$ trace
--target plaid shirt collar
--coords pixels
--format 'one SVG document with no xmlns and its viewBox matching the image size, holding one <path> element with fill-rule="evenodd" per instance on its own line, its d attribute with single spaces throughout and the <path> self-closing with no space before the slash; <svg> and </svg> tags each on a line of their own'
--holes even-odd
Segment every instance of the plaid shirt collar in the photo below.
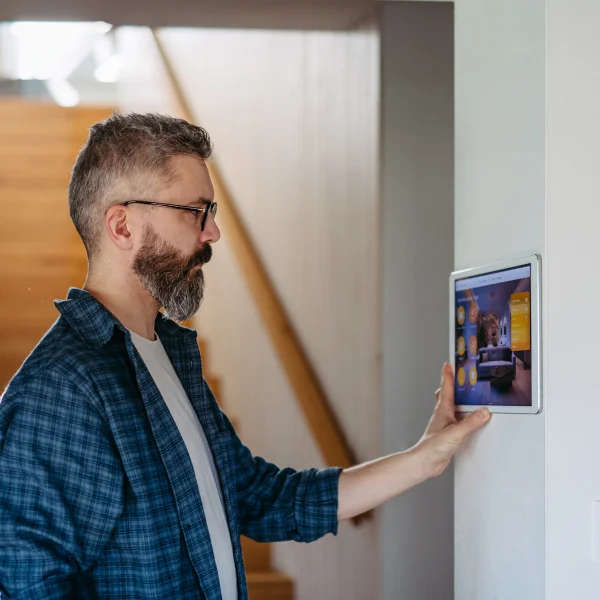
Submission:
<svg viewBox="0 0 600 600">
<path fill-rule="evenodd" d="M 125 335 L 129 335 L 128 331 L 112 313 L 93 296 L 88 291 L 73 287 L 68 290 L 67 300 L 58 300 L 54 302 L 57 309 L 77 334 L 87 345 L 101 347 L 107 344 L 113 337 L 115 328 L 120 329 Z M 162 339 L 184 335 L 196 339 L 197 331 L 184 327 L 165 317 L 162 313 L 158 313 L 155 323 L 155 329 Z"/>
</svg>

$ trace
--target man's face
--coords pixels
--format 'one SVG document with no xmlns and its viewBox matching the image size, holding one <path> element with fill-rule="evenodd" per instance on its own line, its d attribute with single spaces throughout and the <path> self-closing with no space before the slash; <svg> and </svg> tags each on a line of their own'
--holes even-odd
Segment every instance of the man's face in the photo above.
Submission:
<svg viewBox="0 0 600 600">
<path fill-rule="evenodd" d="M 200 226 L 202 214 L 195 216 L 192 212 L 164 207 L 153 207 L 144 226 L 141 242 L 132 264 L 132 269 L 144 287 L 164 310 L 167 316 L 177 321 L 186 321 L 198 311 L 203 298 L 205 281 L 202 266 L 210 260 L 212 255 L 212 243 L 218 241 L 220 234 L 213 218 L 209 216 L 204 232 Z M 212 199 L 214 194 L 205 164 L 195 157 L 174 157 L 173 162 L 177 172 L 177 177 L 171 186 L 160 194 L 155 201 L 179 205 L 202 206 L 202 202 Z"/>
</svg>

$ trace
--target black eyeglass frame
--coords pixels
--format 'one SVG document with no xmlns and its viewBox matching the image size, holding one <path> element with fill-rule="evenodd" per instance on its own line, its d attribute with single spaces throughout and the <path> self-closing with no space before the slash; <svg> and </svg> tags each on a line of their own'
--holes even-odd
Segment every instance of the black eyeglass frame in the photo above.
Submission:
<svg viewBox="0 0 600 600">
<path fill-rule="evenodd" d="M 192 212 L 196 214 L 203 213 L 201 224 L 201 231 L 204 231 L 208 219 L 208 215 L 211 214 L 215 219 L 217 212 L 217 203 L 213 201 L 208 201 L 205 207 L 195 207 L 191 206 L 157 202 L 142 200 L 130 200 L 119 204 L 125 206 L 132 204 L 139 204 L 162 207 L 172 208 L 180 210 L 184 210 Z"/>
</svg>

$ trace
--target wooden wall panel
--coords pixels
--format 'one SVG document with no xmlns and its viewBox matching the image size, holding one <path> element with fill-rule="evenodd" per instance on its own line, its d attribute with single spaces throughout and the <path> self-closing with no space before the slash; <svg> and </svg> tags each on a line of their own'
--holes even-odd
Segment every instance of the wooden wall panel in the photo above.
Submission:
<svg viewBox="0 0 600 600">
<path fill-rule="evenodd" d="M 84 248 L 69 217 L 67 199 L 67 188 L 75 156 L 88 137 L 88 126 L 109 116 L 112 111 L 108 108 L 62 108 L 55 105 L 3 99 L 0 103 L 0 379 L 0 390 L 4 388 L 17 369 L 58 315 L 53 303 L 53 299 L 64 298 L 69 286 L 83 284 L 87 265 Z"/>
</svg>

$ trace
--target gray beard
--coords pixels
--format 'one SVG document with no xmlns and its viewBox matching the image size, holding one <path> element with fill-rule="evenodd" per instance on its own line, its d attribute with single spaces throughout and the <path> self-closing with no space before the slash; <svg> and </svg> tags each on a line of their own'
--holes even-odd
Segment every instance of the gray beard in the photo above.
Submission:
<svg viewBox="0 0 600 600">
<path fill-rule="evenodd" d="M 194 269 L 193 274 L 191 270 L 194 266 L 210 261 L 211 247 L 187 259 L 175 246 L 161 239 L 153 227 L 147 224 L 144 234 L 142 245 L 133 262 L 132 269 L 146 290 L 164 311 L 166 316 L 178 322 L 183 322 L 194 316 L 198 311 L 203 299 L 205 283 L 202 269 Z"/>
</svg>

